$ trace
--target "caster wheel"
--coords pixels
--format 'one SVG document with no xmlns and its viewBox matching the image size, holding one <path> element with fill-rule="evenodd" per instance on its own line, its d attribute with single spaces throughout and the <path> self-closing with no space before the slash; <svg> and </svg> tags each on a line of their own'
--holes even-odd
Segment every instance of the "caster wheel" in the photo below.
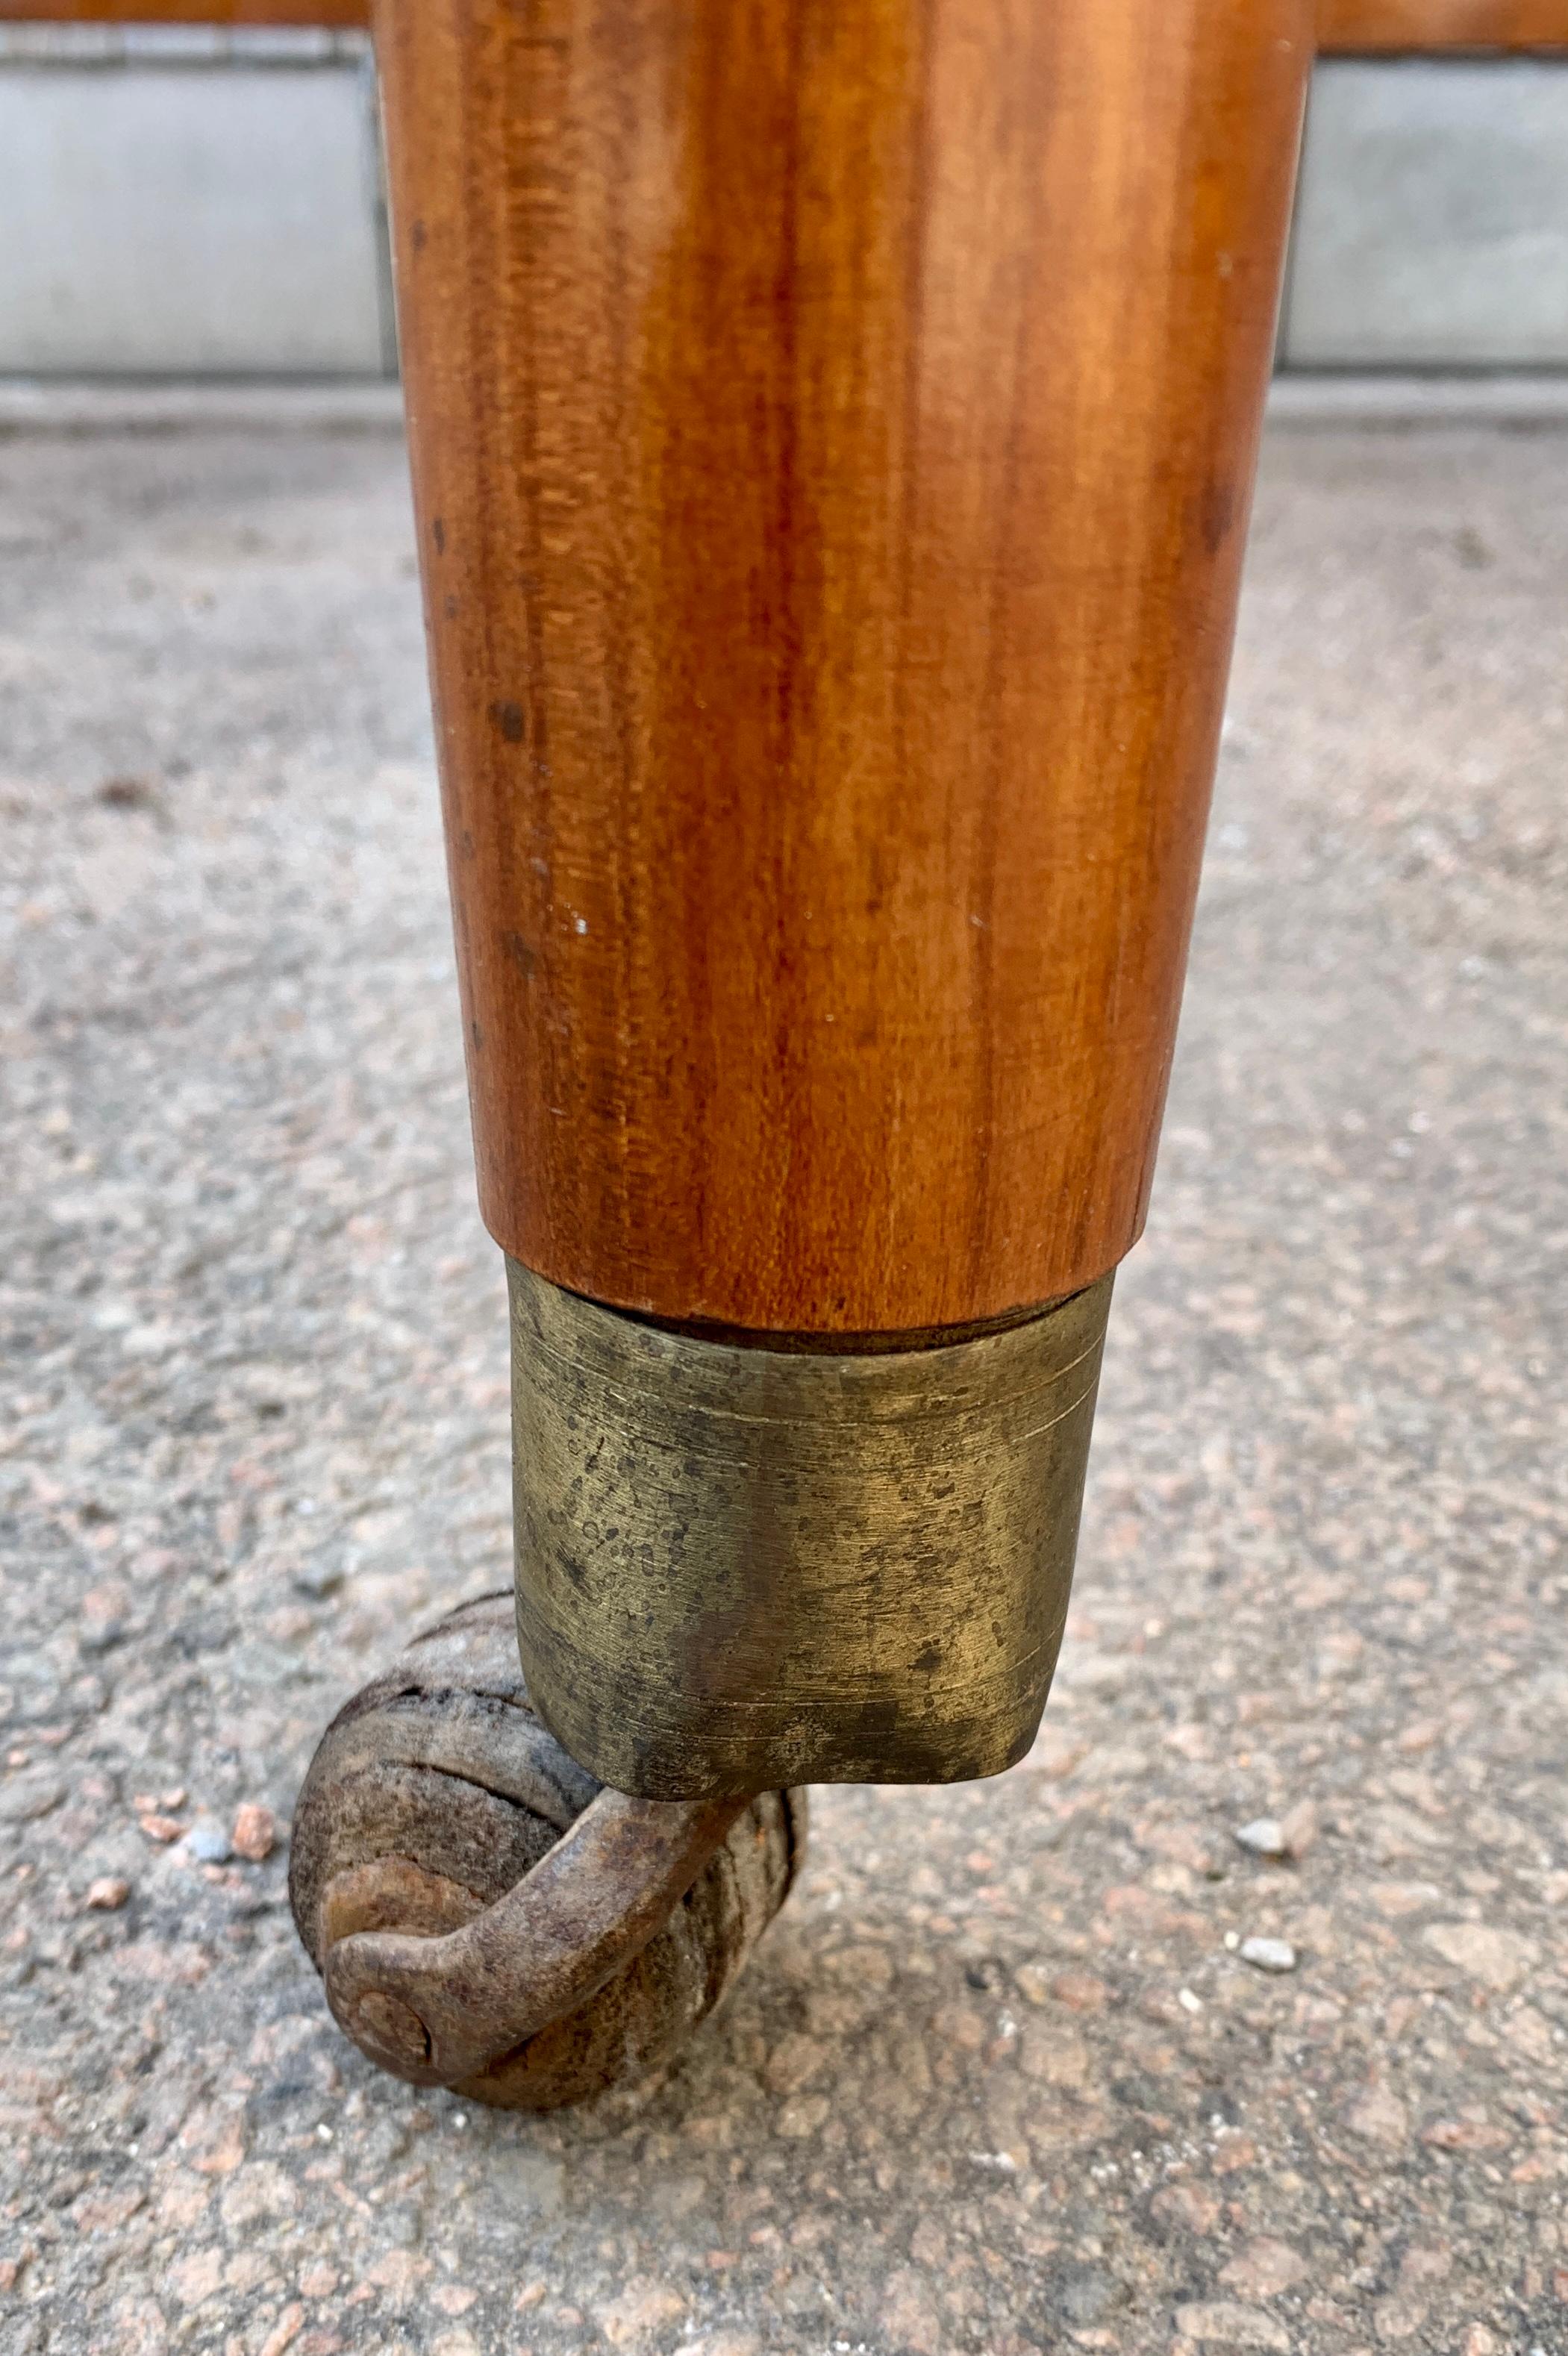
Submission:
<svg viewBox="0 0 1568 2356">
<path fill-rule="evenodd" d="M 533 1713 L 519 1666 L 510 1593 L 485 1596 L 442 1619 L 340 1711 L 317 1747 L 295 1809 L 289 1884 L 295 1922 L 341 2026 L 376 2062 L 415 2083 L 449 2084 L 466 2098 L 505 2108 L 545 2110 L 658 2082 L 697 2026 L 721 2001 L 786 1896 L 804 1851 L 805 1794 L 780 1790 L 723 1804 L 639 1802 L 602 1789 L 563 1749 Z"/>
</svg>

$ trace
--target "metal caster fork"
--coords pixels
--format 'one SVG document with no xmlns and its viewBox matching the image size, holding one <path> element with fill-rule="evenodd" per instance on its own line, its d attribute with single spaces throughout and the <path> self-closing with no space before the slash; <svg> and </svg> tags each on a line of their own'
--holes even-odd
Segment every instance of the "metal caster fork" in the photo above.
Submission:
<svg viewBox="0 0 1568 2356">
<path fill-rule="evenodd" d="M 510 1591 L 466 1604 L 413 1640 L 401 1657 L 340 1710 L 316 1751 L 296 1809 L 289 1884 L 295 1920 L 340 2028 L 379 2065 L 405 2079 L 500 2107 L 543 2111 L 656 2081 L 728 1990 L 788 1893 L 804 1851 L 805 1794 L 773 1790 L 743 1799 L 687 1803 L 636 1800 L 603 1787 L 568 1755 L 534 1714 L 519 1665 Z"/>
</svg>

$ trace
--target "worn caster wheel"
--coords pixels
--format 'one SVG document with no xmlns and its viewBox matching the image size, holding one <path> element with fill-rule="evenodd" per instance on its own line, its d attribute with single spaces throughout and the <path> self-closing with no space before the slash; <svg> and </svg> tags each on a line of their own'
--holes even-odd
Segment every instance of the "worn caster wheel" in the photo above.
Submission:
<svg viewBox="0 0 1568 2356">
<path fill-rule="evenodd" d="M 375 2062 L 415 2083 L 450 2085 L 466 2097 L 505 2108 L 546 2110 L 656 2080 L 731 1986 L 789 1890 L 805 1847 L 804 1793 L 772 1790 L 741 1801 L 642 1802 L 603 1788 L 571 1759 L 533 1713 L 519 1666 L 510 1593 L 483 1597 L 442 1619 L 339 1712 L 316 1751 L 296 1807 L 289 1882 L 295 1921 L 340 2026 Z"/>
</svg>

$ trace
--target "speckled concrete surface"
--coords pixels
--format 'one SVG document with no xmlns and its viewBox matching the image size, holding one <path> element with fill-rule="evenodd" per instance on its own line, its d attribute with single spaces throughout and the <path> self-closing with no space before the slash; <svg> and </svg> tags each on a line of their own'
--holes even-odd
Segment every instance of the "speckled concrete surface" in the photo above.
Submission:
<svg viewBox="0 0 1568 2356">
<path fill-rule="evenodd" d="M 5 1278 L 11 1395 L 0 1462 L 5 1596 L 0 2343 L 13 2351 L 893 2351 L 1420 2350 L 1477 2356 L 1568 2347 L 1564 2027 L 1563 1255 L 1568 1237 L 1564 440 L 1457 431 L 1277 434 L 1268 454 L 1215 832 L 1154 1221 L 1119 1290 L 1067 1663 L 1035 1758 L 987 1788 L 821 1794 L 812 1867 L 729 2012 L 633 2126 L 499 2118 L 379 2079 L 334 2032 L 285 1909 L 286 1815 L 316 1731 L 421 1614 L 506 1576 L 503 1285 L 474 1214 L 402 459 L 390 438 L 16 439 L 3 445 Z M 279 1819 L 270 1857 L 220 1858 L 243 1803 Z M 1271 1862 L 1233 1836 L 1265 1816 L 1297 1854 Z M 1248 1938 L 1288 1941 L 1294 1968 L 1272 1974 L 1241 1960 Z"/>
</svg>

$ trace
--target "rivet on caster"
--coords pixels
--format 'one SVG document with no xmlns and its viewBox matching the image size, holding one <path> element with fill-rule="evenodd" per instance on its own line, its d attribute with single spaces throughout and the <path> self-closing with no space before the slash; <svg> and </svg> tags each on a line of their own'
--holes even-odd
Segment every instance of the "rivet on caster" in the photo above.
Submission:
<svg viewBox="0 0 1568 2356">
<path fill-rule="evenodd" d="M 790 1887 L 805 1847 L 804 1793 L 773 1790 L 746 1799 L 693 1803 L 641 1802 L 602 1788 L 550 1735 L 532 1708 L 518 1664 L 511 1595 L 485 1596 L 442 1619 L 339 1712 L 314 1756 L 296 1810 L 289 1885 L 295 1920 L 340 2026 L 372 2060 L 401 2077 L 501 2107 L 544 2111 L 656 2079 L 729 1988 Z"/>
</svg>

